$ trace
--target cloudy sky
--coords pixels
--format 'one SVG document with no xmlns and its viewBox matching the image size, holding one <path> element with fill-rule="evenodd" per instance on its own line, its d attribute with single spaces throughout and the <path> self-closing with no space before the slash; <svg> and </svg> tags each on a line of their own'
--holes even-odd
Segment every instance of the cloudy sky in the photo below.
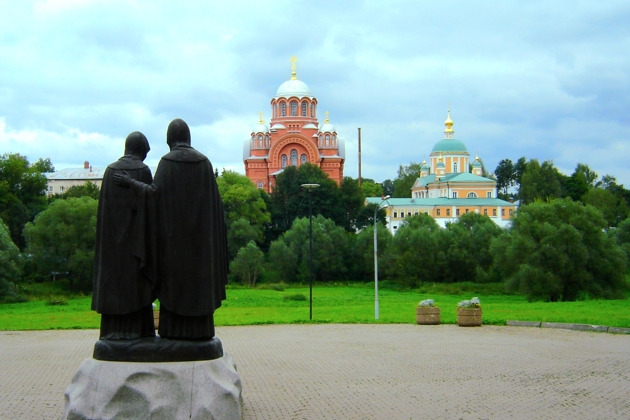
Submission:
<svg viewBox="0 0 630 420">
<path fill-rule="evenodd" d="M 153 148 L 146 162 L 154 166 L 166 151 L 165 130 L 172 118 L 183 118 L 191 126 L 193 146 L 209 156 L 215 167 L 243 172 L 242 147 L 262 112 L 267 121 L 270 116 L 270 101 L 279 85 L 290 78 L 290 56 L 298 57 L 297 77 L 308 84 L 319 103 L 319 116 L 329 110 L 331 122 L 346 141 L 346 175 L 357 177 L 357 127 L 362 127 L 362 175 L 379 181 L 395 177 L 399 165 L 422 161 L 442 135 L 449 102 L 456 136 L 493 171 L 500 159 L 534 158 L 552 161 L 562 171 L 570 175 L 578 162 L 586 163 L 601 176 L 608 173 L 630 188 L 630 1 L 590 1 L 282 1 L 256 2 L 69 0 L 21 1 L 0 0 L 0 153 L 18 152 L 32 159 L 49 157 L 57 168 L 78 167 L 87 159 L 94 166 L 105 166 L 122 155 L 125 135 L 138 129 L 146 134 Z"/>
</svg>

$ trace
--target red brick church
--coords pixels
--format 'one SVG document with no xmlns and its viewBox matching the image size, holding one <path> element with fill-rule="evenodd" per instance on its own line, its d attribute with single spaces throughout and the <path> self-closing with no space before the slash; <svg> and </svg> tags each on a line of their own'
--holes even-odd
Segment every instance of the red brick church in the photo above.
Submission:
<svg viewBox="0 0 630 420">
<path fill-rule="evenodd" d="M 318 100 L 311 94 L 310 87 L 296 78 L 295 56 L 292 60 L 292 75 L 290 79 L 281 84 L 271 102 L 272 117 L 269 127 L 265 123 L 261 114 L 259 123 L 253 130 L 250 137 L 245 143 L 243 156 L 246 174 L 258 188 L 271 192 L 275 183 L 275 178 L 288 166 L 298 166 L 303 163 L 308 162 L 317 165 L 333 180 L 340 184 L 343 177 L 343 170 L 345 158 L 344 141 L 338 138 L 336 130 L 330 122 L 327 113 L 323 124 L 318 124 L 317 113 Z"/>
</svg>

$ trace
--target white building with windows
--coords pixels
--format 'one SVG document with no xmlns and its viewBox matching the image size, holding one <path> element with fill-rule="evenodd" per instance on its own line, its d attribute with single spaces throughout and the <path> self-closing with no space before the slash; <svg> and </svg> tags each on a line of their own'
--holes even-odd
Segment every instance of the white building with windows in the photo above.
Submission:
<svg viewBox="0 0 630 420">
<path fill-rule="evenodd" d="M 105 170 L 105 168 L 94 168 L 86 161 L 83 168 L 69 168 L 53 172 L 45 173 L 47 180 L 47 196 L 51 196 L 57 194 L 62 194 L 67 191 L 70 187 L 84 185 L 87 181 L 91 182 L 100 188 Z"/>
</svg>

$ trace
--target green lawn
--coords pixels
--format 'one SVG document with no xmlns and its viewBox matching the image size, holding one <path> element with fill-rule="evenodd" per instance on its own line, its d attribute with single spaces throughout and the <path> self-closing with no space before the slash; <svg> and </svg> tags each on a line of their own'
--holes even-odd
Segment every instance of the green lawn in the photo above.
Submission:
<svg viewBox="0 0 630 420">
<path fill-rule="evenodd" d="M 442 323 L 455 323 L 457 302 L 477 296 L 481 299 L 484 324 L 504 325 L 509 320 L 585 323 L 630 328 L 630 299 L 548 303 L 537 302 L 531 303 L 521 296 L 472 293 L 466 295 L 430 294 L 408 291 L 379 290 L 380 320 L 374 321 L 374 287 L 368 284 L 362 285 L 315 287 L 313 293 L 313 322 L 324 323 L 415 323 L 415 307 L 420 300 L 432 297 L 441 309 Z M 239 325 L 283 323 L 309 323 L 309 287 L 294 287 L 281 291 L 265 289 L 231 288 L 227 289 L 227 299 L 215 315 L 216 325 Z M 99 315 L 90 311 L 90 297 L 69 298 L 66 305 L 48 305 L 46 300 L 0 305 L 0 330 L 28 330 L 94 328 L 99 328 Z M 298 294 L 304 295 L 307 300 L 288 300 L 283 297 Z"/>
</svg>

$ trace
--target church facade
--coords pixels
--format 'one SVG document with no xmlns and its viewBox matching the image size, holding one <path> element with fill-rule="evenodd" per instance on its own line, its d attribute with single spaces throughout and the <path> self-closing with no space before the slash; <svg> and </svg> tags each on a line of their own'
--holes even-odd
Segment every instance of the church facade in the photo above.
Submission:
<svg viewBox="0 0 630 420">
<path fill-rule="evenodd" d="M 486 215 L 498 225 L 507 228 L 516 209 L 515 204 L 497 198 L 496 181 L 482 176 L 482 165 L 478 157 L 471 163 L 469 153 L 464 143 L 454 138 L 453 122 L 449 111 L 445 125 L 444 138 L 435 144 L 430 155 L 430 162 L 423 161 L 419 176 L 410 190 L 410 198 L 391 198 L 387 200 L 386 217 L 388 228 L 394 234 L 407 217 L 423 213 L 431 215 L 442 228 L 448 223 L 456 222 L 459 216 L 471 212 Z M 384 201 L 379 197 L 368 197 L 365 202 L 378 204 Z"/>
<path fill-rule="evenodd" d="M 328 114 L 321 125 L 318 121 L 318 103 L 307 84 L 297 79 L 296 74 L 295 57 L 292 57 L 292 77 L 280 85 L 271 101 L 271 119 L 268 127 L 260 114 L 259 124 L 251 131 L 250 138 L 245 141 L 243 157 L 246 174 L 258 188 L 271 192 L 275 184 L 275 179 L 288 166 L 298 166 L 307 162 L 318 166 L 333 180 L 340 184 L 342 179 L 345 159 L 345 146 L 343 140 L 338 137 L 335 128 L 329 121 Z"/>
</svg>

